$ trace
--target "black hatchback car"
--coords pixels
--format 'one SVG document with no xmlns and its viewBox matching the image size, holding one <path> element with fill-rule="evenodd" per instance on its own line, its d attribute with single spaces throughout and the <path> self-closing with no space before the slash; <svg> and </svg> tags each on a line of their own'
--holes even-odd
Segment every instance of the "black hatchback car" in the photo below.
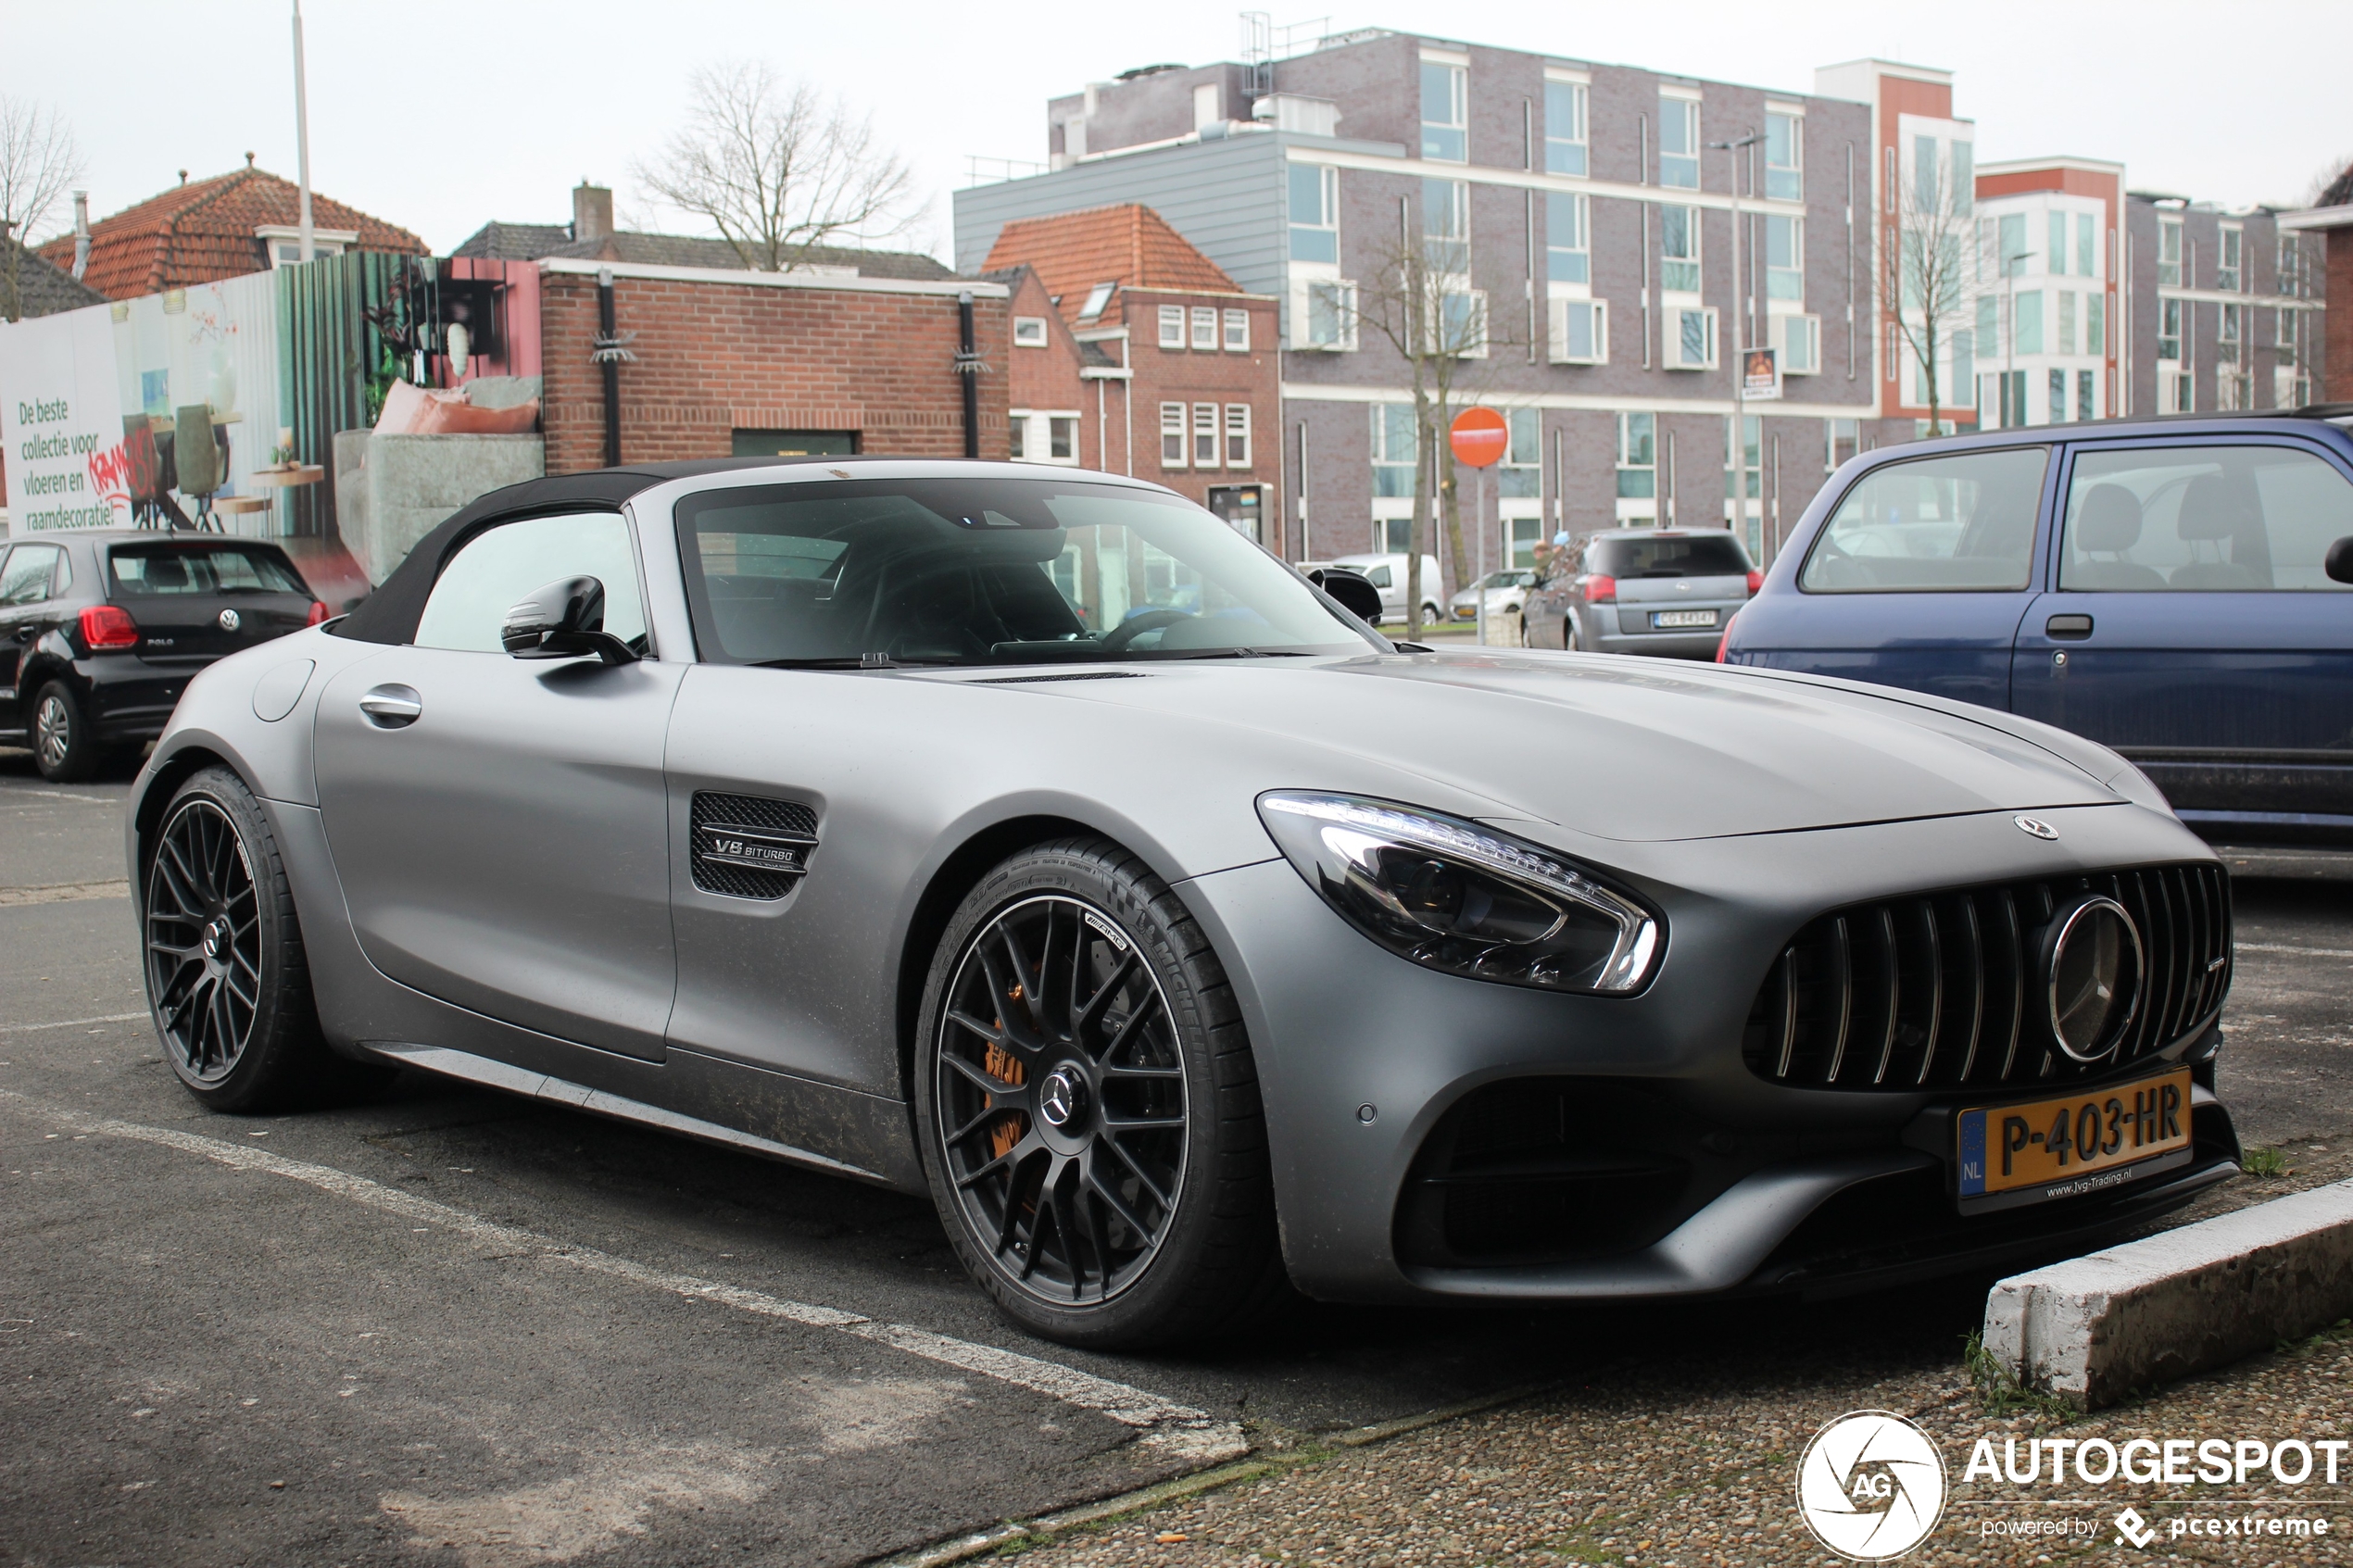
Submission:
<svg viewBox="0 0 2353 1568">
<path fill-rule="evenodd" d="M 0 742 L 30 746 L 43 777 L 60 782 L 88 778 L 107 751 L 139 746 L 161 733 L 186 683 L 195 672 L 222 657 L 326 619 L 327 611 L 281 548 L 265 541 L 144 530 L 94 530 L 15 541 L 0 551 Z"/>
</svg>

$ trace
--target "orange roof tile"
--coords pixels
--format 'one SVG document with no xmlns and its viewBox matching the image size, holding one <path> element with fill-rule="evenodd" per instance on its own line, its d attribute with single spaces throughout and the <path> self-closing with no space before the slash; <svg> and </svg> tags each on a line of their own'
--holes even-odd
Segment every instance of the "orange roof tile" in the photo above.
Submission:
<svg viewBox="0 0 2353 1568">
<path fill-rule="evenodd" d="M 1026 263 L 1034 269 L 1051 295 L 1061 296 L 1060 311 L 1067 320 L 1075 317 L 1094 285 L 1112 281 L 1131 288 L 1154 288 L 1229 294 L 1240 293 L 1237 283 L 1149 207 L 1130 203 L 1008 221 L 1000 231 L 983 269 L 991 272 Z"/>
<path fill-rule="evenodd" d="M 255 230 L 263 226 L 295 226 L 299 220 L 299 190 L 294 182 L 249 165 L 229 174 L 186 182 L 92 224 L 92 250 L 83 282 L 117 300 L 269 270 L 270 258 Z M 357 232 L 359 250 L 426 255 L 429 248 L 415 234 L 312 192 L 313 224 L 318 230 Z M 67 233 L 41 247 L 39 254 L 56 264 L 70 267 L 75 237 Z"/>
</svg>

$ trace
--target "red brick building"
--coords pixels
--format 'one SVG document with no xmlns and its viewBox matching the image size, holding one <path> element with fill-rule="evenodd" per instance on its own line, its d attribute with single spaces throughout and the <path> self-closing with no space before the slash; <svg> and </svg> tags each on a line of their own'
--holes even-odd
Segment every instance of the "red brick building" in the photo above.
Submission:
<svg viewBox="0 0 2353 1568">
<path fill-rule="evenodd" d="M 1279 349 L 1277 301 L 1246 293 L 1148 207 L 1125 204 L 1006 223 L 988 257 L 984 276 L 1013 293 L 1001 344 L 1011 370 L 1009 415 L 1023 442 L 1012 455 L 1025 460 L 1068 463 L 1152 479 L 1194 498 L 1279 552 Z"/>
<path fill-rule="evenodd" d="M 2322 234 L 2325 250 L 2317 292 L 2325 300 L 2322 375 L 2315 383 L 2314 395 L 2322 402 L 2353 402 L 2353 166 L 2348 166 L 2323 189 L 2313 209 L 2281 215 L 2280 229 Z"/>
</svg>

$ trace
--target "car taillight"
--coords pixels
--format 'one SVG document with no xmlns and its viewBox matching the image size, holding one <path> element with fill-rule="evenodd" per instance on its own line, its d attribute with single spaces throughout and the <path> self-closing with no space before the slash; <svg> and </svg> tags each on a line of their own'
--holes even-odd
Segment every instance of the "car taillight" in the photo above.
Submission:
<svg viewBox="0 0 2353 1568">
<path fill-rule="evenodd" d="M 119 606 L 102 604 L 86 607 L 80 613 L 80 628 L 85 644 L 93 650 L 119 649 L 135 646 L 142 640 L 139 627 L 128 611 Z"/>
<path fill-rule="evenodd" d="M 310 606 L 306 621 L 306 626 L 315 626 L 328 619 L 329 613 L 327 607 L 323 602 L 314 600 Z"/>
<path fill-rule="evenodd" d="M 1751 569 L 1746 574 L 1747 594 L 1752 596 L 1760 591 L 1763 581 L 1763 574 L 1760 570 Z"/>
<path fill-rule="evenodd" d="M 1730 633 L 1737 621 L 1738 610 L 1727 620 L 1715 657 L 1715 662 L 1720 664 L 1728 662 L 1727 656 Z M 1752 572 L 1751 577 L 1755 579 L 1755 573 Z"/>
<path fill-rule="evenodd" d="M 1617 596 L 1617 584 L 1614 576 L 1592 572 L 1582 579 L 1581 584 L 1585 599 L 1590 603 L 1615 603 Z"/>
</svg>

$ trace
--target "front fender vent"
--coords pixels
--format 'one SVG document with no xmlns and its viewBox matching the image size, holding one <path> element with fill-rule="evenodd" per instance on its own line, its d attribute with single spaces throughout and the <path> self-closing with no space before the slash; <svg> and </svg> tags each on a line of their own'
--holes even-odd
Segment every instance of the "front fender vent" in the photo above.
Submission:
<svg viewBox="0 0 2353 1568">
<path fill-rule="evenodd" d="M 817 846 L 815 811 L 802 803 L 698 790 L 692 797 L 690 818 L 690 861 L 694 885 L 702 892 L 770 901 L 787 896 L 807 872 L 810 856 Z"/>
<path fill-rule="evenodd" d="M 1747 1063 L 1761 1078 L 1793 1086 L 1897 1092 L 2070 1083 L 2108 1074 L 2172 1046 L 2211 1021 L 2228 990 L 2232 947 L 2227 874 L 2216 864 L 2187 864 L 1929 893 L 1841 909 L 1811 921 L 1787 944 L 1756 994 L 1743 1042 Z M 2140 933 L 2145 967 L 2138 1011 L 2111 1056 L 2082 1064 L 2056 1049 L 2035 1000 L 2043 929 L 2059 905 L 2085 893 L 2106 895 L 2124 906 Z"/>
</svg>

